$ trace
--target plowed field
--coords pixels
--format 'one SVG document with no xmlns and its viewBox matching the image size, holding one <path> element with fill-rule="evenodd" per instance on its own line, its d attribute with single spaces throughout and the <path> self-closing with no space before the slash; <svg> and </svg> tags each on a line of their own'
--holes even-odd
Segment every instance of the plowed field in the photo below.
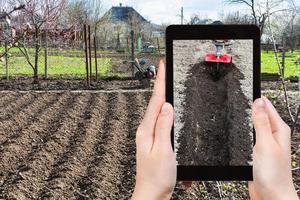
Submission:
<svg viewBox="0 0 300 200">
<path fill-rule="evenodd" d="M 88 92 L 82 93 L 61 92 L 53 93 L 39 93 L 29 92 L 19 93 L 15 92 L 3 93 L 0 98 L 0 199 L 16 198 L 21 199 L 34 199 L 38 198 L 55 199 L 93 198 L 104 199 L 127 199 L 131 194 L 133 188 L 135 173 L 135 130 L 143 114 L 151 92 L 110 92 L 92 93 Z"/>
<path fill-rule="evenodd" d="M 128 91 L 87 91 L 35 92 L 31 91 L 15 92 L 0 92 L 0 199 L 117 199 L 127 199 L 131 196 L 134 185 L 135 171 L 135 131 L 143 115 L 151 94 L 149 90 L 132 90 Z M 177 184 L 173 199 L 232 199 L 249 199 L 246 182 L 194 182 L 191 188 L 186 189 Z M 295 164 L 293 174 L 295 186 L 298 192 L 300 183 L 298 167 L 299 163 L 299 124 L 297 130 L 292 139 L 292 160 Z M 276 101 L 275 105 L 282 116 L 288 122 L 282 101 Z M 294 92 L 289 96 L 293 103 L 292 106 L 299 101 L 299 93 Z M 264 94 L 270 98 L 275 95 L 273 90 Z"/>
</svg>

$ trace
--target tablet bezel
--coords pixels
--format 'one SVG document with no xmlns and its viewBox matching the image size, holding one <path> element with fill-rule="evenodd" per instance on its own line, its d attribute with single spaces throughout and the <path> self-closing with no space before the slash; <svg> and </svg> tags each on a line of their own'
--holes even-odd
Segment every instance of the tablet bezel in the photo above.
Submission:
<svg viewBox="0 0 300 200">
<path fill-rule="evenodd" d="M 253 101 L 261 96 L 260 81 L 260 31 L 258 27 L 254 25 L 169 25 L 166 30 L 166 101 L 173 105 L 173 53 L 173 40 L 209 40 L 222 38 L 223 39 L 253 39 Z M 177 165 L 177 180 L 182 181 L 205 180 L 253 180 L 252 166 L 195 166 Z M 172 146 L 174 150 L 174 125 L 171 134 Z M 253 128 L 253 144 L 255 144 L 255 132 Z"/>
</svg>

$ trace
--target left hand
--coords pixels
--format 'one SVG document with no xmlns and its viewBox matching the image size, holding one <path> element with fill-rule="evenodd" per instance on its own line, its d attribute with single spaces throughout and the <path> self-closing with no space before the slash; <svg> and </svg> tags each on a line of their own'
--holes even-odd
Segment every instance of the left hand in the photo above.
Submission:
<svg viewBox="0 0 300 200">
<path fill-rule="evenodd" d="M 175 154 L 172 149 L 170 133 L 173 123 L 173 108 L 170 104 L 165 102 L 165 66 L 162 60 L 160 62 L 158 72 L 155 83 L 153 94 L 151 98 L 144 117 L 136 133 L 136 143 L 137 149 L 136 158 L 137 162 L 136 183 L 132 199 L 170 199 L 176 183 L 176 163 Z"/>
</svg>

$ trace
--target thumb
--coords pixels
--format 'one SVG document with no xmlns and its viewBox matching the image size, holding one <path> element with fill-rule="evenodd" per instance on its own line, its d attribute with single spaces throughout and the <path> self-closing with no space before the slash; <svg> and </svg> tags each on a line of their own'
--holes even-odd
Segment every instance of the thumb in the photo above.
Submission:
<svg viewBox="0 0 300 200">
<path fill-rule="evenodd" d="M 254 181 L 253 183 L 253 181 L 249 181 L 248 184 L 249 195 L 251 199 L 251 200 L 255 200 L 260 199 L 262 198 L 259 198 L 257 191 L 255 191 Z"/>
<path fill-rule="evenodd" d="M 256 99 L 252 107 L 252 117 L 255 130 L 256 134 L 256 142 L 257 144 L 261 144 L 266 141 L 270 140 L 272 137 L 272 131 L 270 122 L 266 108 L 265 102 L 260 98 L 258 99 Z"/>
<path fill-rule="evenodd" d="M 156 123 L 154 141 L 154 147 L 152 148 L 159 149 L 163 149 L 161 148 L 168 150 L 171 148 L 172 150 L 171 142 L 171 138 L 170 136 L 173 123 L 173 108 L 171 104 L 169 103 L 164 103 L 162 107 Z"/>
</svg>

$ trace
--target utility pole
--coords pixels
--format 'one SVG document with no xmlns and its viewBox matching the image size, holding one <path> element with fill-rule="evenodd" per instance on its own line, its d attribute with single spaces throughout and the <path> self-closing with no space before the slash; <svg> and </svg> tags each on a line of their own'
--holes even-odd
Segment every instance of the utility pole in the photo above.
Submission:
<svg viewBox="0 0 300 200">
<path fill-rule="evenodd" d="M 183 7 L 181 7 L 181 25 L 183 25 Z"/>
</svg>

